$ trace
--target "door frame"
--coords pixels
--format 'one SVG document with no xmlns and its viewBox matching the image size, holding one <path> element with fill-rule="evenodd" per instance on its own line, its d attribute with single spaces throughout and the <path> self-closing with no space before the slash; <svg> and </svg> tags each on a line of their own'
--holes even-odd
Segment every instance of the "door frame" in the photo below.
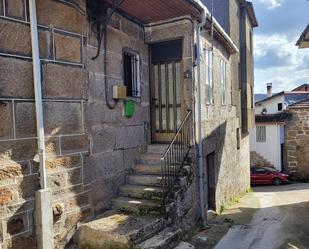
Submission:
<svg viewBox="0 0 309 249">
<path fill-rule="evenodd" d="M 150 57 L 150 62 L 149 66 L 150 78 L 150 109 L 151 131 L 151 142 L 154 143 L 168 143 L 174 138 L 176 131 L 172 133 L 160 133 L 156 132 L 156 121 L 155 114 L 156 116 L 155 104 L 153 100 L 153 97 L 155 93 L 155 82 L 154 84 L 155 79 L 154 66 L 159 64 L 163 64 L 167 65 L 170 63 L 179 63 L 180 67 L 179 69 L 180 85 L 179 91 L 180 95 L 180 105 L 181 103 L 180 111 L 181 116 L 180 114 L 181 121 L 182 121 L 185 115 L 185 87 L 183 74 L 184 70 L 184 66 L 183 59 L 178 61 L 168 61 L 160 63 L 154 64 L 151 61 L 151 54 Z M 167 71 L 167 67 L 165 70 L 165 75 Z M 177 117 L 176 119 L 176 125 L 177 123 Z M 173 73 L 174 71 L 176 69 L 173 69 Z"/>
</svg>

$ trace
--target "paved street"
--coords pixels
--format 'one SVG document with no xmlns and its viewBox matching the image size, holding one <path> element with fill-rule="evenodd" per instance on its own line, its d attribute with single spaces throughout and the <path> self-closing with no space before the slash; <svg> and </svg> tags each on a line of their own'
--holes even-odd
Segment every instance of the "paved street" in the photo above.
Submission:
<svg viewBox="0 0 309 249">
<path fill-rule="evenodd" d="M 272 186 L 260 186 L 254 188 L 254 192 L 243 198 L 240 203 L 230 208 L 223 216 L 217 219 L 224 220 L 231 219 L 234 224 L 216 246 L 215 249 L 292 249 L 296 248 L 301 249 L 305 249 L 309 248 L 309 184 L 293 184 L 278 187 Z"/>
</svg>

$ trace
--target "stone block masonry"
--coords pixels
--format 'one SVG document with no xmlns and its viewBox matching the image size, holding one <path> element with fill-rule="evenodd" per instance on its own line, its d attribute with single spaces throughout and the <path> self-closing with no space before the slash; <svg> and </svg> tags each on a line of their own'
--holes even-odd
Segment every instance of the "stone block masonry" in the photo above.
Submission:
<svg viewBox="0 0 309 249">
<path fill-rule="evenodd" d="M 309 107 L 298 107 L 300 108 L 295 107 L 289 108 L 288 112 L 292 114 L 291 119 L 286 123 L 285 130 L 284 158 L 285 170 L 298 179 L 308 181 L 309 179 L 309 116 Z"/>
<path fill-rule="evenodd" d="M 86 37 L 86 16 L 69 5 L 59 1 L 45 0 L 37 0 L 39 43 L 40 55 L 42 67 L 44 118 L 46 141 L 46 160 L 48 184 L 52 192 L 52 204 L 54 212 L 54 219 L 53 223 L 55 244 L 56 248 L 67 243 L 78 222 L 88 218 L 93 214 L 90 189 L 84 182 L 85 158 L 89 153 L 89 141 L 85 116 L 85 106 L 88 100 L 88 74 L 85 69 L 84 44 Z M 30 27 L 27 1 L 21 0 L 12 0 L 0 2 L 0 175 L 0 248 L 11 249 L 23 248 L 34 249 L 37 245 L 33 218 L 36 214 L 34 200 L 35 192 L 40 189 L 39 182 L 36 127 L 31 50 Z M 81 8 L 85 10 L 84 1 L 79 1 Z"/>
<path fill-rule="evenodd" d="M 101 51 L 97 60 L 91 60 L 97 51 L 98 44 L 87 22 L 85 13 L 76 9 L 65 1 L 37 0 L 37 8 L 40 56 L 42 71 L 42 87 L 46 144 L 46 152 L 47 182 L 52 191 L 53 221 L 55 248 L 62 248 L 68 242 L 75 231 L 78 222 L 85 220 L 110 207 L 110 201 L 117 193 L 118 187 L 125 182 L 125 177 L 139 158 L 150 138 L 148 47 L 144 42 L 143 28 L 136 24 L 117 14 L 113 15 L 108 29 L 106 57 L 110 59 L 104 73 L 104 51 Z M 36 238 L 33 218 L 36 214 L 33 194 L 40 188 L 39 181 L 36 126 L 31 49 L 29 14 L 28 6 L 24 0 L 12 0 L 0 2 L 0 248 L 36 248 Z M 141 60 L 141 98 L 136 99 L 135 116 L 129 119 L 123 116 L 123 101 L 114 103 L 111 97 L 112 84 L 123 85 L 122 58 L 123 47 L 139 52 Z M 85 10 L 85 0 L 75 0 L 81 10 Z M 107 101 L 116 106 L 113 110 L 106 106 Z"/>
<path fill-rule="evenodd" d="M 148 61 L 148 46 L 144 43 L 143 28 L 136 24 L 117 14 L 114 14 L 107 29 L 106 57 L 108 62 L 106 66 L 106 72 L 104 72 L 104 53 L 103 48 L 100 53 L 98 59 L 94 61 L 91 58 L 96 54 L 98 45 L 92 30 L 88 32 L 87 41 L 85 52 L 86 69 L 89 76 L 89 100 L 86 104 L 85 108 L 87 127 L 89 133 L 91 154 L 85 157 L 85 165 L 83 173 L 86 181 L 92 189 L 92 193 L 93 207 L 96 214 L 110 208 L 111 200 L 117 193 L 119 186 L 125 182 L 125 177 L 139 159 L 141 153 L 150 141 L 150 132 L 149 128 L 150 122 L 149 78 Z M 122 60 L 124 48 L 131 49 L 139 53 L 141 59 L 140 64 L 141 72 L 141 98 L 134 99 L 135 103 L 135 115 L 131 118 L 125 118 L 123 112 L 123 101 L 113 102 L 111 90 L 113 85 L 123 85 L 123 64 Z M 111 109 L 107 107 L 107 100 L 114 108 Z"/>
</svg>

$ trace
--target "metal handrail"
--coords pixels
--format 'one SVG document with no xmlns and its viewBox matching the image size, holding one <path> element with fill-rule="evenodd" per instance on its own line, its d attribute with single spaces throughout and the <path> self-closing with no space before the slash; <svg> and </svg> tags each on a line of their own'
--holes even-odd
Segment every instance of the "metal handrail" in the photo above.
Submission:
<svg viewBox="0 0 309 249">
<path fill-rule="evenodd" d="M 163 154 L 161 158 L 161 171 L 162 177 L 163 199 L 163 204 L 165 205 L 167 198 L 172 197 L 174 193 L 176 183 L 178 178 L 180 174 L 179 174 L 186 161 L 191 147 L 192 133 L 192 121 L 191 117 L 193 111 L 189 110 L 177 130 L 175 135 L 166 150 Z"/>
</svg>

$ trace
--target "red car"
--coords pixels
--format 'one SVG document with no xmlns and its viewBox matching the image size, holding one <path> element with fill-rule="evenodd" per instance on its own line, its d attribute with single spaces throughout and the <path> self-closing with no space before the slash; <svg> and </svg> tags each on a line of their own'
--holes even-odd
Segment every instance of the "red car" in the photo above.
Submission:
<svg viewBox="0 0 309 249">
<path fill-rule="evenodd" d="M 251 183 L 252 185 L 263 184 L 272 184 L 277 186 L 282 184 L 283 183 L 289 183 L 289 175 L 284 173 L 282 173 L 273 168 L 267 167 L 251 167 Z"/>
</svg>

